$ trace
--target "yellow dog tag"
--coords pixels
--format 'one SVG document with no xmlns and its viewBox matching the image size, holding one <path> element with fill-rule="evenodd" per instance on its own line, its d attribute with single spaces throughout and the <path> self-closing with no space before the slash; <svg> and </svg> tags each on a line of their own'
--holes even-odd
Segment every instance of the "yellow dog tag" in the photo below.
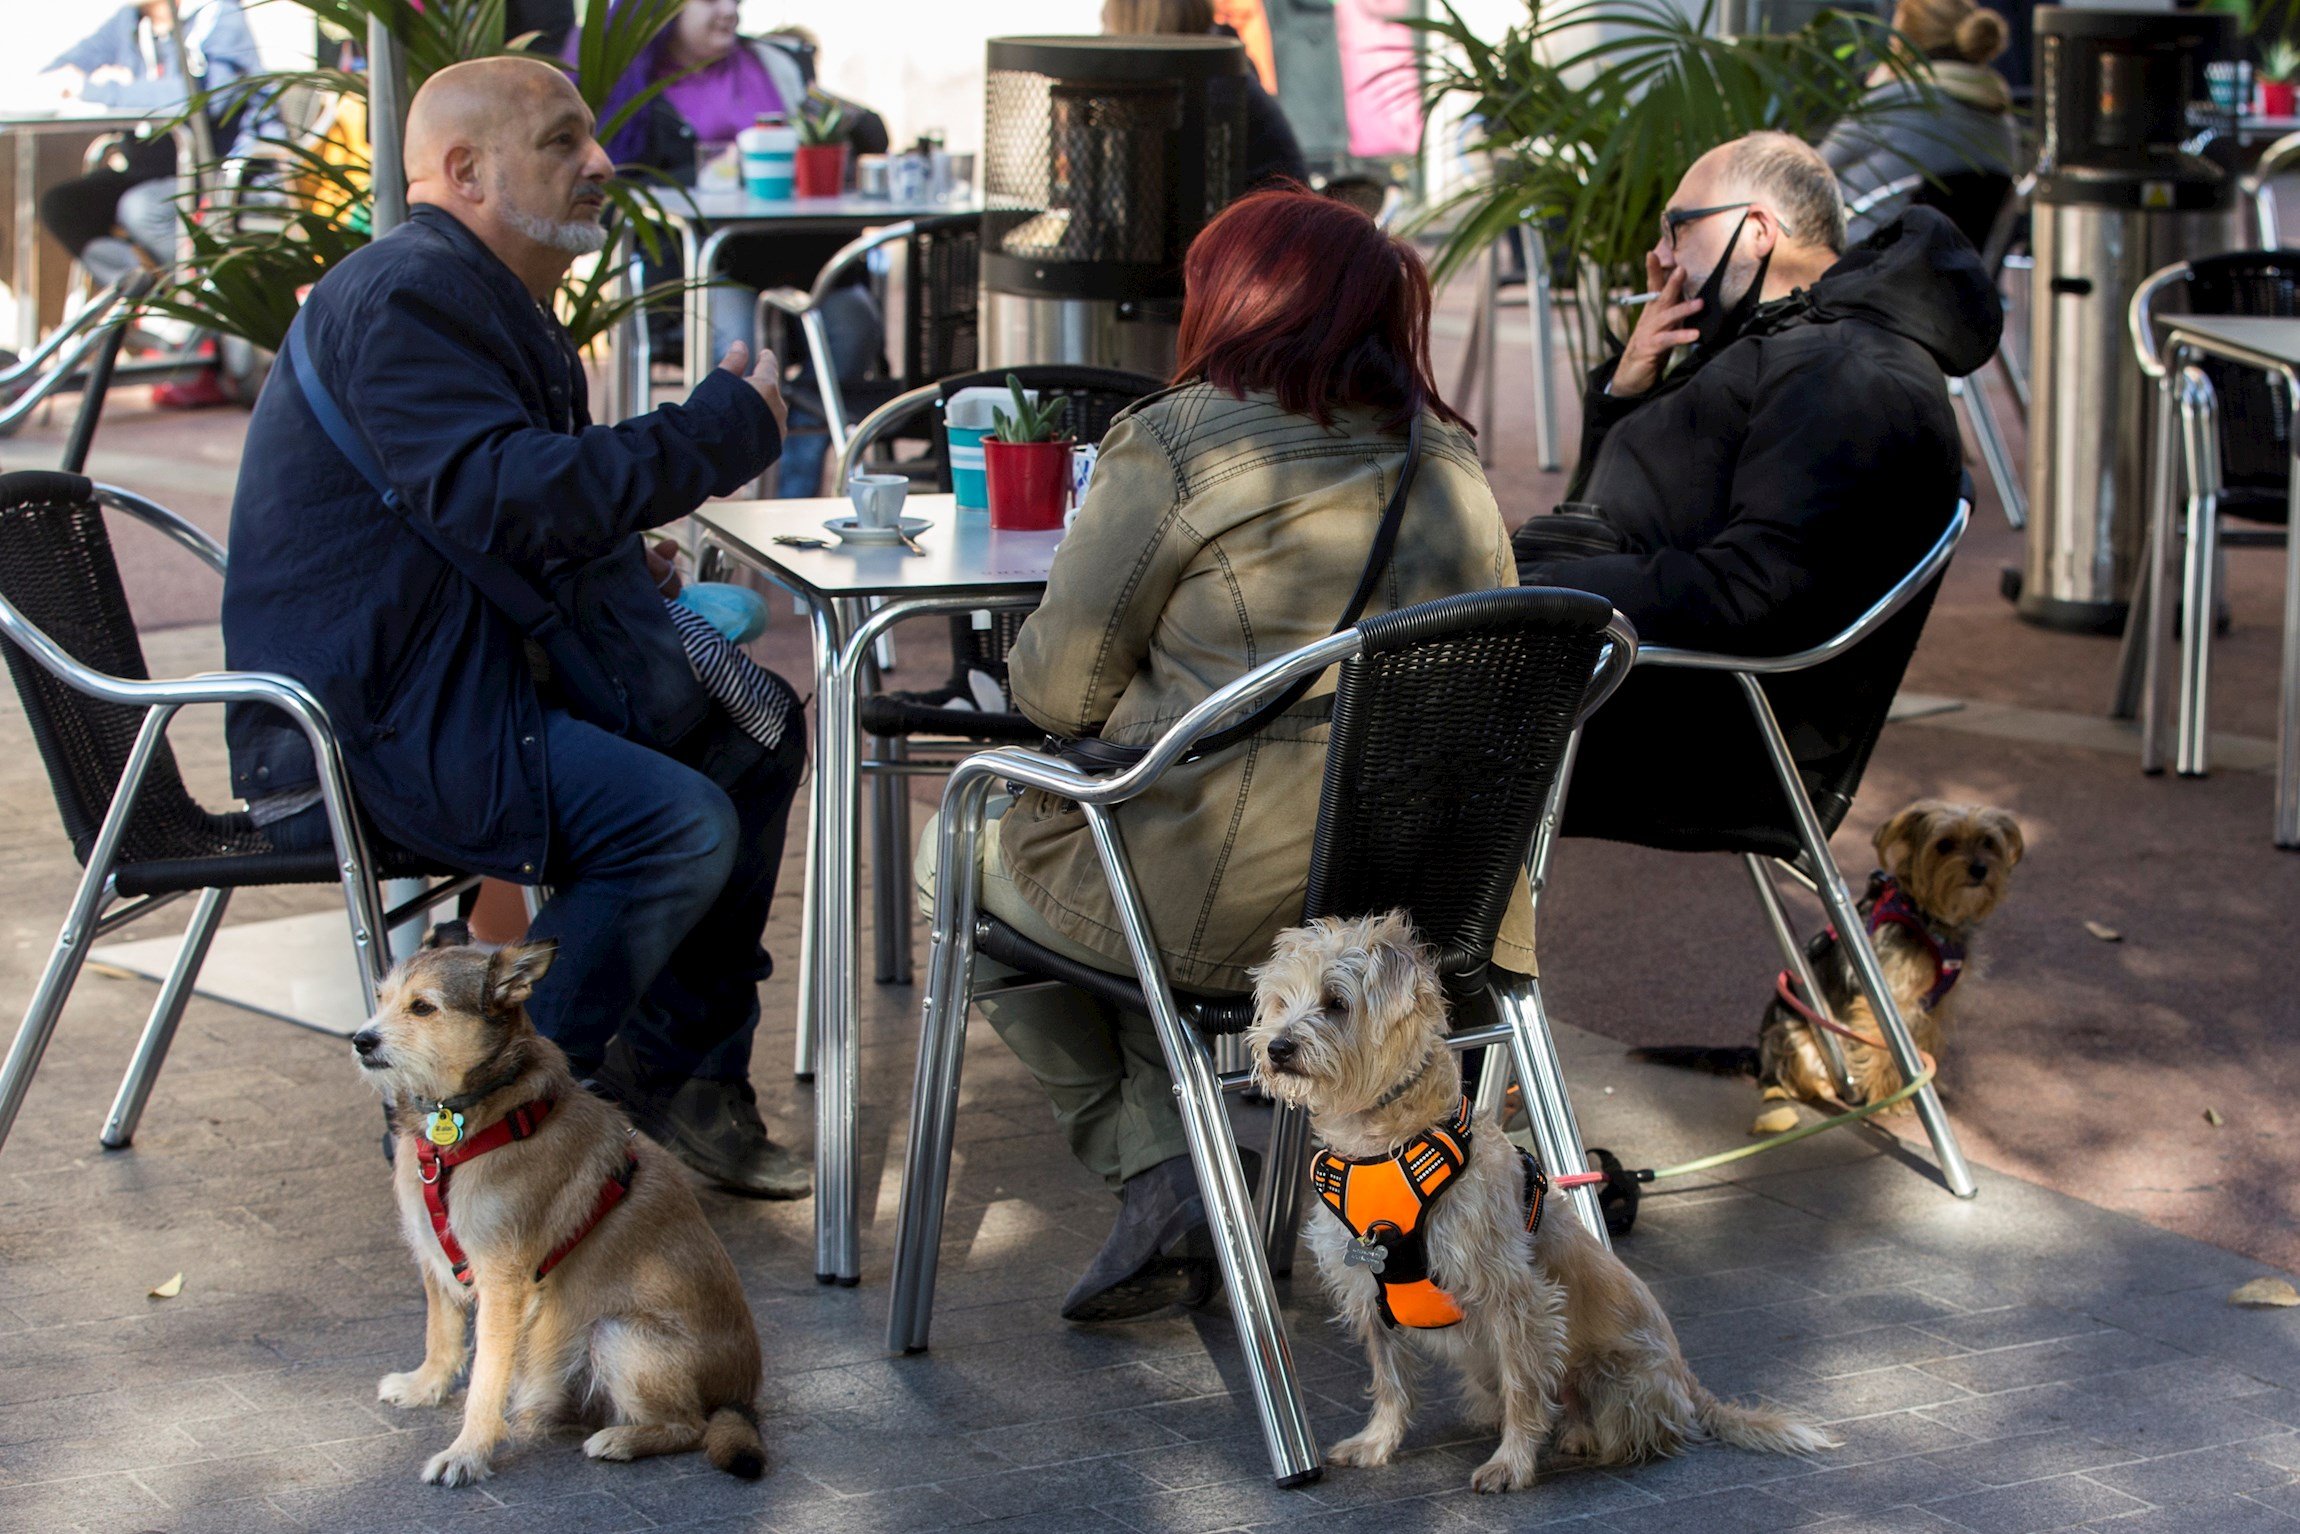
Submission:
<svg viewBox="0 0 2300 1534">
<path fill-rule="evenodd" d="M 463 1136 L 464 1114 L 457 1112 L 451 1112 L 442 1102 L 428 1118 L 427 1137 L 434 1146 L 448 1147 L 458 1143 Z"/>
</svg>

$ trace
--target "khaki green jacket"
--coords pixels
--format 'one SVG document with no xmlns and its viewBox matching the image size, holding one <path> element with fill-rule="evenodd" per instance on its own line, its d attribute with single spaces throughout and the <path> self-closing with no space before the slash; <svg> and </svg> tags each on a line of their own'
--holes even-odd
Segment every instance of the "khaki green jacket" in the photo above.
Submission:
<svg viewBox="0 0 2300 1534">
<path fill-rule="evenodd" d="M 1104 440 L 1091 488 L 1053 563 L 1045 601 L 1023 628 L 1009 662 L 1014 698 L 1023 712 L 1053 733 L 1146 745 L 1195 704 L 1251 668 L 1330 634 L 1355 588 L 1404 458 L 1404 434 L 1381 431 L 1371 410 L 1343 410 L 1331 428 L 1281 410 L 1267 394 L 1237 399 L 1203 384 L 1157 394 L 1120 417 Z M 1170 978 L 1185 989 L 1242 992 L 1276 932 L 1300 920 L 1320 795 L 1334 678 L 1330 672 L 1263 734 L 1206 760 L 1178 765 L 1120 812 L 1120 826 Z M 1367 605 L 1368 615 L 1460 593 L 1517 584 L 1507 534 L 1468 435 L 1429 416 L 1423 426 L 1423 457 L 1388 571 Z M 1030 792 L 1000 822 L 1003 857 L 1024 897 L 1060 931 L 1128 969 L 1127 952 L 1082 814 L 1070 802 Z M 1533 972 L 1531 908 L 1522 889 L 1502 927 L 1494 957 L 1516 972 Z"/>
</svg>

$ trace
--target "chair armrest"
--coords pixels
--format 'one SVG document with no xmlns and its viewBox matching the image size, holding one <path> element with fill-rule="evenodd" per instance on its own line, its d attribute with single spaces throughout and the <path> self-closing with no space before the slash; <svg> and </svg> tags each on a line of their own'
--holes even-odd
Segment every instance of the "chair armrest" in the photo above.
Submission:
<svg viewBox="0 0 2300 1534">
<path fill-rule="evenodd" d="M 785 286 L 761 290 L 759 297 L 762 306 L 770 306 L 792 317 L 801 317 L 814 306 L 814 300 L 810 294 L 794 287 Z"/>
<path fill-rule="evenodd" d="M 817 276 L 808 297 L 808 308 L 821 304 L 848 271 L 871 251 L 885 244 L 908 239 L 918 230 L 920 220 L 907 220 L 864 233 L 840 248 L 827 260 Z"/>
<path fill-rule="evenodd" d="M 1805 670 L 1837 657 L 1869 637 L 1945 570 L 1970 519 L 1970 502 L 1960 501 L 1951 522 L 1925 557 L 1899 582 L 1848 627 L 1819 645 L 1787 655 L 1775 657 L 1748 657 L 1649 645 L 1638 648 L 1635 665 L 1765 675 L 1785 674 Z"/>
<path fill-rule="evenodd" d="M 1898 178 L 1871 189 L 1846 207 L 1845 212 L 1848 219 L 1859 217 L 1895 197 L 1914 192 L 1925 184 L 1927 178 L 1920 173 Z"/>
<path fill-rule="evenodd" d="M 98 483 L 94 487 L 96 498 L 104 506 L 127 514 L 155 529 L 200 560 L 219 576 L 226 572 L 227 555 L 223 547 L 201 529 L 179 515 L 147 499 L 114 486 Z"/>
</svg>

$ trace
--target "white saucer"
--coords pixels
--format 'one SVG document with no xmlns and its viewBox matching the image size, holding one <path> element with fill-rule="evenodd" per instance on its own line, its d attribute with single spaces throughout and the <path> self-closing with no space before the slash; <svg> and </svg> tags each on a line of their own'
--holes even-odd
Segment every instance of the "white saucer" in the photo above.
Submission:
<svg viewBox="0 0 2300 1534">
<path fill-rule="evenodd" d="M 847 543 L 862 545 L 897 545 L 903 536 L 914 537 L 932 525 L 932 519 L 918 516 L 899 517 L 899 531 L 895 528 L 870 528 L 862 526 L 856 517 L 849 516 L 826 520 L 825 528 Z"/>
</svg>

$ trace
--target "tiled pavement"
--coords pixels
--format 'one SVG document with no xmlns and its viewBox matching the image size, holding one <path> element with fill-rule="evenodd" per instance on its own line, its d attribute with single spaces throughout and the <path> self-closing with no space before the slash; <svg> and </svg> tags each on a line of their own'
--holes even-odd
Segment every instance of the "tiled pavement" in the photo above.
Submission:
<svg viewBox="0 0 2300 1534">
<path fill-rule="evenodd" d="M 89 976 L 0 1164 L 0 1531 L 403 1531 L 832 1530 L 1193 1531 L 1300 1524 L 1324 1531 L 1514 1529 L 1559 1522 L 1629 1534 L 1827 1528 L 1843 1532 L 2300 1529 L 2300 1313 L 2229 1310 L 2224 1296 L 2259 1265 L 2011 1179 L 1985 1173 L 1980 1201 L 1952 1202 L 1884 1140 L 1834 1136 L 1743 1167 L 1746 1177 L 1653 1196 L 1624 1254 L 1654 1282 L 1705 1382 L 1794 1404 L 1835 1424 L 1846 1446 L 1805 1461 L 1710 1450 L 1620 1473 L 1562 1473 L 1523 1495 L 1474 1497 L 1465 1482 L 1489 1444 L 1435 1393 L 1402 1460 L 1283 1493 L 1269 1485 L 1230 1330 L 1220 1311 L 1092 1332 L 1064 1326 L 1052 1306 L 1099 1236 L 1112 1206 L 1069 1165 L 1029 1084 L 984 1029 L 972 1040 L 935 1350 L 907 1360 L 882 1351 L 887 1253 L 915 1026 L 909 992 L 872 991 L 864 1061 L 865 1279 L 859 1290 L 821 1289 L 811 1279 L 810 1206 L 704 1201 L 744 1275 L 770 1363 L 767 1479 L 738 1484 L 689 1457 L 622 1467 L 586 1464 L 570 1440 L 524 1446 L 482 1490 L 446 1492 L 417 1483 L 418 1466 L 453 1433 L 452 1416 L 377 1406 L 372 1382 L 419 1352 L 421 1298 L 391 1218 L 371 1104 L 340 1043 L 196 1001 L 133 1152 L 103 1154 L 93 1135 L 152 988 Z M 1734 1140 L 1748 1109 L 1743 1086 L 1628 1065 L 1612 1042 L 1570 1029 L 1561 1040 L 1589 1136 L 1656 1163 Z M 0 707 L 0 1009 L 12 1025 L 71 878 L 12 699 Z M 1308 1283 L 1295 1283 L 1286 1311 L 1320 1432 L 1329 1442 L 1355 1423 L 1364 1368 Z M 810 1100 L 788 1077 L 790 985 L 769 983 L 758 1078 L 773 1121 L 803 1131 Z M 212 637 L 188 630 L 155 641 L 156 670 L 199 664 Z M 213 772 L 214 739 L 196 726 L 180 737 L 191 771 Z M 795 919 L 786 907 L 770 940 L 788 953 Z M 181 1298 L 146 1297 L 182 1270 Z M 251 915 L 305 900 L 275 893 Z"/>
</svg>

